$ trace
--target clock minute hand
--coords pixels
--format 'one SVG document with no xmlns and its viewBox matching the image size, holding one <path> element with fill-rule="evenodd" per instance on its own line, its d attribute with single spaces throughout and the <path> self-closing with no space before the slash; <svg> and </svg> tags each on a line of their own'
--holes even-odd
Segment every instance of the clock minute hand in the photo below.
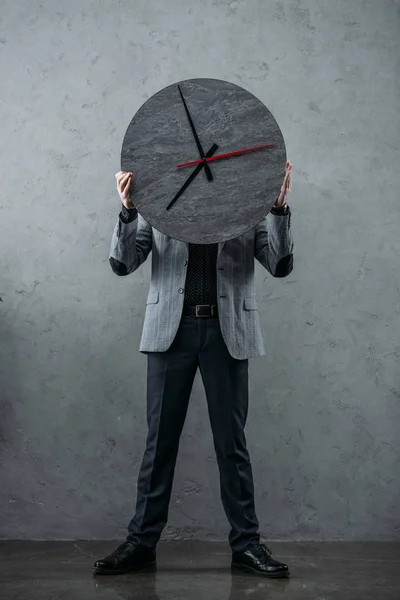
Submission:
<svg viewBox="0 0 400 600">
<path fill-rule="evenodd" d="M 274 147 L 276 144 L 269 144 L 251 148 L 237 151 L 215 156 L 208 158 L 206 158 L 206 162 L 210 162 L 227 158 L 237 156 L 256 151 L 270 147 Z M 204 161 L 192 161 L 187 163 L 183 163 L 176 166 L 179 168 L 196 165 Z"/>
<path fill-rule="evenodd" d="M 192 119 L 186 102 L 181 89 L 180 85 L 178 85 L 178 89 L 185 109 L 189 122 L 190 126 L 196 142 L 200 155 L 203 160 L 206 158 L 204 152 Z M 209 181 L 213 181 L 213 176 L 209 167 L 207 163 L 205 163 L 204 168 L 205 168 L 205 172 Z"/>
<path fill-rule="evenodd" d="M 198 165 L 171 201 L 166 208 L 168 212 L 173 206 L 178 199 L 183 193 L 195 178 L 206 165 L 205 161 L 199 161 Z M 205 158 L 210 157 L 216 152 L 218 148 L 218 144 L 214 144 L 207 153 Z"/>
</svg>

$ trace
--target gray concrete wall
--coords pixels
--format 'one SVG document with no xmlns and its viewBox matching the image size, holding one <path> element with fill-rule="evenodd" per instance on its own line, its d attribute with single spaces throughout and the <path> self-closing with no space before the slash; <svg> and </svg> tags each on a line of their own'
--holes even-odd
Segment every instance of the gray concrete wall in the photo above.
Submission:
<svg viewBox="0 0 400 600">
<path fill-rule="evenodd" d="M 195 77 L 215 77 L 241 84 L 265 102 L 280 123 L 294 167 L 291 199 L 296 257 L 294 273 L 286 280 L 274 280 L 260 268 L 257 272 L 258 303 L 267 345 L 267 356 L 251 364 L 251 405 L 247 432 L 254 468 L 261 531 L 270 539 L 391 539 L 399 536 L 400 265 L 399 98 L 399 3 L 388 0 L 212 0 L 63 1 L 3 0 L 1 4 L 1 202 L 0 271 L 1 361 L 1 536 L 9 538 L 123 538 L 134 508 L 136 479 L 145 441 L 145 358 L 137 352 L 149 276 L 148 265 L 128 278 L 117 278 L 108 266 L 109 240 L 120 208 L 114 180 L 123 136 L 133 114 L 150 95 L 174 81 Z M 166 537 L 225 538 L 228 528 L 219 500 L 218 477 L 201 383 L 197 380 L 182 441 Z"/>
</svg>

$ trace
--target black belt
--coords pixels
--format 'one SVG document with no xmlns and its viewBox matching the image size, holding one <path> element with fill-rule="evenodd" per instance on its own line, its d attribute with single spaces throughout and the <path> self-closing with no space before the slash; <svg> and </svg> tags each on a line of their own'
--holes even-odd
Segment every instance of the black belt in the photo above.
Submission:
<svg viewBox="0 0 400 600">
<path fill-rule="evenodd" d="M 195 306 L 184 306 L 183 314 L 187 316 L 198 317 L 216 317 L 218 314 L 218 305 L 197 305 Z"/>
</svg>

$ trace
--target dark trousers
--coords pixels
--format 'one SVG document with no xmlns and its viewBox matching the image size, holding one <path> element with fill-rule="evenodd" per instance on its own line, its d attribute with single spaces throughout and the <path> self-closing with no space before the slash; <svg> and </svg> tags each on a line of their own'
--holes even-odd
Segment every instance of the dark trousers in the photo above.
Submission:
<svg viewBox="0 0 400 600">
<path fill-rule="evenodd" d="M 243 551 L 250 543 L 259 542 L 258 521 L 255 513 L 253 479 L 244 431 L 248 409 L 248 360 L 235 360 L 229 353 L 221 333 L 218 318 L 195 318 L 184 315 L 172 346 L 165 352 L 148 354 L 147 406 L 148 432 L 146 448 L 138 479 L 136 512 L 128 526 L 128 539 L 150 548 L 155 546 L 167 521 L 174 473 L 180 438 L 186 415 L 195 374 L 199 366 L 204 385 L 219 470 L 222 502 L 231 527 L 229 541 L 233 551 Z"/>
</svg>

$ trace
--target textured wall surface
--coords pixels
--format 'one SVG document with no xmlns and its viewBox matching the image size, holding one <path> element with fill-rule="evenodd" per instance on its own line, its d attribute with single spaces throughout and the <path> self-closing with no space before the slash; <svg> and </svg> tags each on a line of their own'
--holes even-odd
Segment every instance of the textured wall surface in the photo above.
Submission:
<svg viewBox="0 0 400 600">
<path fill-rule="evenodd" d="M 109 241 L 120 207 L 114 184 L 123 136 L 130 119 L 145 99 L 171 82 L 196 77 L 224 78 L 248 89 L 266 103 L 282 129 L 293 166 L 292 201 L 296 264 L 291 277 L 277 281 L 258 268 L 258 300 L 268 355 L 251 363 L 251 405 L 247 433 L 253 464 L 262 533 L 271 539 L 390 539 L 399 537 L 400 308 L 399 53 L 399 3 L 388 0 L 203 0 L 70 1 L 2 0 L 0 11 L 1 108 L 0 363 L 1 401 L 1 536 L 12 538 L 123 538 L 134 508 L 135 486 L 145 440 L 145 358 L 137 351 L 149 278 L 148 265 L 128 278 L 116 278 L 108 264 Z M 218 477 L 201 383 L 197 379 L 182 441 L 166 537 L 225 538 L 228 528 L 219 500 Z"/>
</svg>

